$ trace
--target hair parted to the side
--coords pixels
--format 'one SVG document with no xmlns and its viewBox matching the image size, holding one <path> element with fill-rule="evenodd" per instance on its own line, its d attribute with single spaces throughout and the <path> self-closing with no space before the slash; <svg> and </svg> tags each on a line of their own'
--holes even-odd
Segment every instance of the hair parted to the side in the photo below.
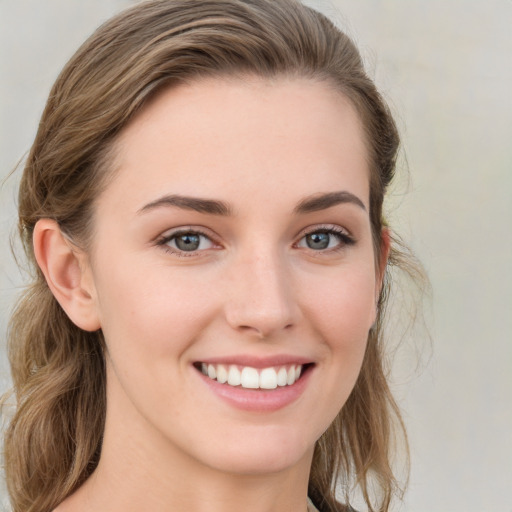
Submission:
<svg viewBox="0 0 512 512">
<path fill-rule="evenodd" d="M 50 512 L 90 476 L 99 460 L 105 416 L 105 380 L 102 332 L 83 332 L 70 321 L 51 293 L 34 259 L 32 236 L 35 223 L 42 218 L 56 219 L 63 232 L 85 251 L 91 240 L 95 201 L 111 174 L 112 151 L 117 137 L 150 97 L 162 88 L 208 76 L 302 77 L 330 83 L 352 101 L 362 120 L 366 133 L 370 170 L 370 215 L 376 252 L 379 257 L 384 193 L 394 174 L 399 138 L 391 113 L 364 70 L 359 53 L 351 40 L 324 16 L 294 0 L 149 0 L 129 9 L 102 25 L 80 48 L 60 74 L 50 94 L 24 170 L 19 195 L 19 230 L 35 279 L 20 300 L 10 323 L 9 350 L 17 409 L 7 431 L 4 445 L 7 482 L 14 512 Z M 381 322 L 387 294 L 386 284 L 379 300 L 379 318 L 370 333 L 362 370 L 353 393 L 335 420 L 316 445 L 308 493 L 322 511 L 347 510 L 352 484 L 358 484 L 370 511 L 386 512 L 398 487 L 390 464 L 394 435 L 398 431 L 406 438 L 398 409 L 389 389 L 382 361 Z M 335 497 L 336 484 L 348 490 L 341 505 Z M 389 264 L 401 263 L 397 247 L 393 244 Z"/>
</svg>

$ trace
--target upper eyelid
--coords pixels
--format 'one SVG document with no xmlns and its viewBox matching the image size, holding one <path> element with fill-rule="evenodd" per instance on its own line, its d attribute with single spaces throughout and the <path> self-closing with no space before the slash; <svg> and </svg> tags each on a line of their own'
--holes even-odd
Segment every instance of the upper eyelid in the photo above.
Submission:
<svg viewBox="0 0 512 512">
<path fill-rule="evenodd" d="M 192 233 L 204 236 L 210 239 L 214 242 L 217 243 L 216 241 L 218 237 L 215 236 L 210 229 L 200 226 L 180 226 L 175 228 L 171 228 L 164 231 L 155 238 L 156 242 L 164 240 L 168 240 L 172 238 L 181 234 Z"/>
<path fill-rule="evenodd" d="M 202 229 L 185 227 L 180 227 L 176 228 L 172 228 L 164 232 L 154 240 L 154 245 L 163 250 L 167 253 L 182 257 L 190 257 L 195 258 L 204 257 L 209 251 L 218 249 L 220 245 L 214 237 L 204 232 Z M 187 233 L 194 234 L 205 237 L 211 242 L 212 246 L 204 249 L 198 249 L 190 251 L 186 251 L 182 250 L 177 247 L 171 247 L 170 242 L 179 236 Z"/>
<path fill-rule="evenodd" d="M 310 226 L 310 228 L 305 228 L 296 238 L 296 240 L 293 245 L 299 249 L 305 249 L 299 245 L 303 239 L 309 235 L 318 232 L 326 232 L 338 238 L 339 244 L 336 246 L 331 248 L 327 248 L 323 250 L 314 251 L 317 255 L 326 254 L 330 254 L 338 251 L 348 246 L 352 246 L 356 244 L 357 240 L 348 229 L 336 224 L 327 224 L 321 225 Z"/>
<path fill-rule="evenodd" d="M 319 231 L 330 231 L 344 234 L 352 238 L 354 237 L 351 232 L 346 228 L 342 226 L 335 224 L 318 224 L 312 225 L 307 227 L 300 230 L 296 237 L 298 240 L 305 236 L 312 233 Z"/>
</svg>

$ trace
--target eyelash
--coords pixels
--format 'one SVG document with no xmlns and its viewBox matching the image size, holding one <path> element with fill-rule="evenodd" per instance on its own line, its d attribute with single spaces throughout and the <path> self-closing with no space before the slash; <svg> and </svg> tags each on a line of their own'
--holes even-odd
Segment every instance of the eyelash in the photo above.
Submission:
<svg viewBox="0 0 512 512">
<path fill-rule="evenodd" d="M 318 233 L 325 234 L 336 237 L 339 243 L 334 247 L 317 250 L 307 247 L 301 247 L 318 254 L 336 252 L 340 251 L 347 247 L 355 244 L 356 240 L 343 229 L 336 226 L 316 226 L 313 228 L 304 230 L 299 239 L 293 246 L 300 247 L 299 245 L 306 237 Z M 183 235 L 198 236 L 209 240 L 214 247 L 217 243 L 213 240 L 212 236 L 197 228 L 182 228 L 160 238 L 156 241 L 156 245 L 160 247 L 167 252 L 171 253 L 179 257 L 196 257 L 208 249 L 198 249 L 186 251 L 171 247 L 167 244 Z"/>
<path fill-rule="evenodd" d="M 345 229 L 332 225 L 327 225 L 325 226 L 316 226 L 310 229 L 307 229 L 302 232 L 298 242 L 294 245 L 298 246 L 298 244 L 308 236 L 316 233 L 320 233 L 333 236 L 338 239 L 338 244 L 334 247 L 317 250 L 305 247 L 314 253 L 321 254 L 343 251 L 348 246 L 355 245 L 356 241 Z"/>
<path fill-rule="evenodd" d="M 206 239 L 210 241 L 213 246 L 217 245 L 210 234 L 208 234 L 199 229 L 194 227 L 188 228 L 181 228 L 156 240 L 156 245 L 162 248 L 163 250 L 179 257 L 190 257 L 194 256 L 196 257 L 206 250 L 202 250 L 198 249 L 190 251 L 186 251 L 171 247 L 168 244 L 172 241 L 177 239 L 181 236 L 185 235 L 198 236 Z"/>
</svg>

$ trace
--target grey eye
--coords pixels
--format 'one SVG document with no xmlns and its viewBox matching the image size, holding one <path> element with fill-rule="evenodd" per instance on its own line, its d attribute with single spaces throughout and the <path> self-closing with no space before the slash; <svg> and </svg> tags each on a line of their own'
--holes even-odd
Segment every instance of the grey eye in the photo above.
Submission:
<svg viewBox="0 0 512 512">
<path fill-rule="evenodd" d="M 196 234 L 183 234 L 175 238 L 175 243 L 177 248 L 183 251 L 193 251 L 198 249 L 200 245 L 200 236 Z"/>
<path fill-rule="evenodd" d="M 173 235 L 164 243 L 172 249 L 184 252 L 190 252 L 208 249 L 213 247 L 213 243 L 207 236 L 200 233 L 192 232 L 181 232 Z"/>
<path fill-rule="evenodd" d="M 354 239 L 349 235 L 336 229 L 319 229 L 319 230 L 308 233 L 301 238 L 296 246 L 309 249 L 316 251 L 319 251 L 331 249 L 341 248 L 345 246 L 352 245 L 355 243 Z"/>
<path fill-rule="evenodd" d="M 306 244 L 310 249 L 319 250 L 325 249 L 329 247 L 331 242 L 331 238 L 333 238 L 332 234 L 324 232 L 315 232 L 305 236 L 305 240 Z"/>
</svg>

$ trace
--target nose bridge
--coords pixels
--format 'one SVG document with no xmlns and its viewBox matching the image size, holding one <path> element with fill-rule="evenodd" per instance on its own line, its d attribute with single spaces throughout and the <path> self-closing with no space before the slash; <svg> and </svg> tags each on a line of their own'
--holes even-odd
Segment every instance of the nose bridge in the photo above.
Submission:
<svg viewBox="0 0 512 512">
<path fill-rule="evenodd" d="M 294 299 L 289 269 L 286 263 L 286 258 L 274 247 L 261 247 L 240 255 L 232 269 L 232 282 L 233 287 L 226 305 L 226 315 L 228 322 L 233 328 L 251 331 L 256 333 L 263 337 L 269 336 L 274 332 L 291 326 L 296 322 L 298 309 Z"/>
</svg>

